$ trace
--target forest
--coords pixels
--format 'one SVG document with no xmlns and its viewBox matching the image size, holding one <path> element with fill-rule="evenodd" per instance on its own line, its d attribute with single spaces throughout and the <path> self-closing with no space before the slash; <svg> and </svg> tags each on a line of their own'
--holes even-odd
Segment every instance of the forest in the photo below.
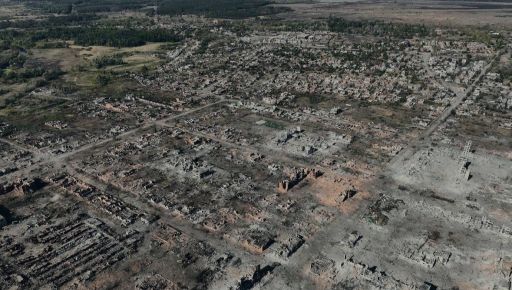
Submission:
<svg viewBox="0 0 512 290">
<path fill-rule="evenodd" d="M 231 18 L 236 19 L 276 14 L 288 10 L 284 8 L 271 6 L 273 2 L 268 0 L 166 0 L 90 0 L 86 1 L 80 0 L 56 0 L 38 1 L 30 0 L 25 2 L 35 8 L 48 13 L 66 14 L 77 13 L 87 13 L 110 12 L 128 10 L 137 10 L 146 9 L 150 7 L 158 6 L 158 13 L 164 15 L 174 15 L 192 14 L 218 18 Z"/>
<path fill-rule="evenodd" d="M 21 29 L 28 29 L 40 27 L 46 27 L 44 28 L 59 26 L 79 25 L 88 23 L 94 20 L 100 19 L 100 17 L 94 14 L 87 13 L 83 14 L 75 14 L 54 16 L 52 15 L 45 19 L 41 20 L 36 20 L 32 19 L 11 21 L 8 20 L 4 21 L 0 21 L 0 29 L 14 28 Z"/>
<path fill-rule="evenodd" d="M 12 31 L 14 30 L 4 31 L 0 36 L 0 48 L 4 50 L 7 49 L 14 49 L 19 47 L 28 48 L 34 47 L 38 41 L 57 40 L 73 41 L 75 44 L 85 46 L 98 45 L 116 47 L 130 47 L 142 45 L 148 42 L 175 42 L 181 40 L 182 37 L 170 30 L 158 29 L 140 29 L 128 28 L 106 27 L 59 27 L 55 28 L 45 29 L 34 31 Z"/>
<path fill-rule="evenodd" d="M 136 29 L 126 28 L 104 27 L 73 27 L 71 28 L 57 28 L 39 32 L 39 33 L 34 36 L 38 39 L 54 39 L 73 40 L 75 44 L 84 46 L 97 45 L 116 47 L 130 47 L 142 45 L 148 42 L 175 42 L 180 40 L 181 38 L 171 30 L 159 29 Z"/>
<path fill-rule="evenodd" d="M 241 18 L 254 17 L 264 15 L 271 15 L 286 11 L 287 9 L 280 7 L 271 6 L 272 2 L 265 0 L 218 0 L 214 1 L 206 0 L 165 0 L 160 3 L 157 10 L 159 14 L 173 15 L 192 14 L 202 15 L 207 17 L 222 18 Z"/>
<path fill-rule="evenodd" d="M 89 0 L 85 1 L 81 0 L 57 0 L 39 1 L 29 0 L 24 2 L 29 6 L 38 9 L 43 10 L 44 12 L 61 14 L 80 13 L 112 12 L 117 11 L 141 9 L 142 8 L 149 5 L 154 5 L 155 2 L 150 0 Z"/>
</svg>

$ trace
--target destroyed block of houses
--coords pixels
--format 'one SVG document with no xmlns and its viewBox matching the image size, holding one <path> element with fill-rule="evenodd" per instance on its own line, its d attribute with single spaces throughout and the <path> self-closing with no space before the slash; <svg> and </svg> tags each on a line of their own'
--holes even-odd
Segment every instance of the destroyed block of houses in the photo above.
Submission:
<svg viewBox="0 0 512 290">
<path fill-rule="evenodd" d="M 32 179 L 19 179 L 13 182 L 0 184 L 0 195 L 7 194 L 11 192 L 16 191 L 25 194 L 32 193 L 42 188 L 48 184 L 40 178 L 34 178 Z"/>
</svg>

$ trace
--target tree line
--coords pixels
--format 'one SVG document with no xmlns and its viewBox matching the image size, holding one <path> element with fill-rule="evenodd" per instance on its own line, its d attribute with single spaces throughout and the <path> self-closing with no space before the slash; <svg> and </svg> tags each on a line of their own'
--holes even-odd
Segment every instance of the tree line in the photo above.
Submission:
<svg viewBox="0 0 512 290">
<path fill-rule="evenodd" d="M 51 40 L 72 40 L 76 45 L 88 46 L 95 45 L 117 47 L 132 47 L 146 44 L 148 42 L 176 42 L 181 40 L 183 37 L 171 30 L 161 29 L 142 29 L 128 28 L 106 27 L 59 27 L 33 31 L 17 31 L 9 30 L 0 32 L 0 50 L 13 49 L 21 47 L 26 49 L 34 47 L 37 42 Z"/>
<path fill-rule="evenodd" d="M 116 47 L 130 47 L 142 45 L 148 42 L 176 42 L 182 40 L 179 35 L 172 31 L 164 29 L 140 29 L 126 28 L 104 27 L 71 27 L 69 28 L 55 28 L 40 32 L 36 35 L 34 35 L 35 39 L 55 39 L 72 40 L 75 44 L 85 46 L 96 45 Z"/>
<path fill-rule="evenodd" d="M 267 0 L 217 0 L 213 1 L 209 0 L 163 0 L 158 7 L 158 13 L 172 16 L 190 14 L 202 15 L 207 17 L 222 18 L 231 18 L 235 19 L 240 18 L 254 17 L 264 15 L 269 15 L 279 13 L 284 11 L 288 11 L 288 9 L 281 7 L 277 7 L 271 6 L 272 2 Z"/>
<path fill-rule="evenodd" d="M 79 25 L 88 23 L 91 21 L 96 20 L 100 18 L 97 14 L 73 14 L 67 15 L 51 16 L 45 19 L 41 20 L 36 20 L 32 19 L 11 21 L 11 20 L 0 21 L 0 29 L 14 28 L 23 29 L 30 29 L 40 27 L 54 27 L 58 26 Z"/>
<path fill-rule="evenodd" d="M 85 1 L 81 0 L 51 0 L 41 1 L 27 0 L 29 1 L 24 1 L 27 6 L 41 10 L 48 13 L 64 14 L 77 13 L 114 12 L 112 11 L 134 10 L 142 8 L 149 5 L 153 5 L 154 1 L 150 0 L 89 0 Z"/>
</svg>

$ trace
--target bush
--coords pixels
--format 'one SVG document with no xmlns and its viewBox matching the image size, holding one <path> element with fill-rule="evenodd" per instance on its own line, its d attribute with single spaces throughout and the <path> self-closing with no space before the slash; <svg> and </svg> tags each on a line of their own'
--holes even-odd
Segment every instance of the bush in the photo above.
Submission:
<svg viewBox="0 0 512 290">
<path fill-rule="evenodd" d="M 55 69 L 50 69 L 46 71 L 43 75 L 44 79 L 47 81 L 54 80 L 56 79 L 63 74 L 63 73 L 60 68 L 53 68 Z"/>
<path fill-rule="evenodd" d="M 508 64 L 506 65 L 502 65 L 498 67 L 496 72 L 499 73 L 502 80 L 512 80 L 512 64 Z"/>
<path fill-rule="evenodd" d="M 109 84 L 111 80 L 110 76 L 109 76 L 105 74 L 100 74 L 96 76 L 96 84 L 98 84 L 100 86 L 105 86 Z"/>
<path fill-rule="evenodd" d="M 93 62 L 94 66 L 98 69 L 106 67 L 112 65 L 116 65 L 125 64 L 121 56 L 117 55 L 113 55 L 115 56 L 105 56 L 99 57 L 93 60 Z"/>
</svg>

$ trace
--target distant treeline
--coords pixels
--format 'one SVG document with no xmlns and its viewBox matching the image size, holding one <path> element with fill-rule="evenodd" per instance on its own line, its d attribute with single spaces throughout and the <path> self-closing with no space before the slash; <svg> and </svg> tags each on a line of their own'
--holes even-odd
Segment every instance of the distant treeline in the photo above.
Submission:
<svg viewBox="0 0 512 290">
<path fill-rule="evenodd" d="M 0 33 L 0 49 L 8 49 L 16 46 L 28 48 L 32 47 L 39 41 L 44 41 L 53 39 L 60 40 L 72 40 L 75 44 L 85 46 L 96 45 L 116 47 L 130 47 L 142 45 L 148 42 L 175 42 L 181 40 L 182 37 L 170 30 L 160 29 L 138 29 L 107 27 L 60 27 L 33 31 L 16 31 L 8 30 Z"/>
<path fill-rule="evenodd" d="M 71 0 L 57 0 L 37 1 L 29 0 L 24 2 L 30 7 L 42 10 L 49 13 L 66 14 L 73 13 L 85 13 L 108 12 L 139 9 L 149 5 L 154 5 L 154 1 L 148 0 Z"/>
<path fill-rule="evenodd" d="M 93 45 L 97 45 L 117 47 L 129 47 L 142 45 L 148 42 L 175 42 L 181 40 L 181 37 L 172 31 L 163 29 L 131 29 L 108 27 L 77 27 L 73 28 L 56 28 L 41 32 L 35 37 L 42 39 L 54 39 L 73 40 L 76 44 L 86 46 Z"/>
<path fill-rule="evenodd" d="M 87 23 L 91 21 L 99 19 L 100 17 L 94 14 L 70 14 L 72 15 L 51 16 L 46 19 L 42 20 L 35 20 L 31 19 L 27 20 L 22 20 L 10 21 L 8 20 L 4 21 L 0 21 L 0 29 L 13 28 L 19 28 L 26 29 L 42 27 L 48 28 L 49 27 L 62 26 L 75 25 Z"/>
<path fill-rule="evenodd" d="M 162 0 L 158 7 L 158 13 L 173 16 L 178 15 L 191 14 L 202 15 L 207 17 L 222 18 L 241 18 L 254 17 L 264 15 L 269 15 L 278 13 L 289 10 L 285 8 L 269 6 L 273 2 L 265 0 L 191 0 Z"/>
<path fill-rule="evenodd" d="M 426 25 L 417 24 L 389 23 L 380 21 L 360 20 L 361 21 L 348 20 L 341 18 L 330 17 L 328 20 L 328 27 L 330 31 L 352 34 L 358 34 L 388 37 L 407 38 L 429 36 L 432 32 Z"/>
<path fill-rule="evenodd" d="M 83 13 L 112 12 L 116 11 L 148 9 L 156 4 L 158 5 L 158 13 L 162 15 L 177 15 L 192 14 L 218 18 L 243 18 L 274 14 L 290 10 L 287 8 L 270 6 L 274 2 L 267 0 L 159 0 L 157 1 L 151 0 L 50 0 L 37 1 L 31 0 L 25 0 L 25 4 L 29 7 L 41 10 L 45 12 L 60 14 Z"/>
</svg>

